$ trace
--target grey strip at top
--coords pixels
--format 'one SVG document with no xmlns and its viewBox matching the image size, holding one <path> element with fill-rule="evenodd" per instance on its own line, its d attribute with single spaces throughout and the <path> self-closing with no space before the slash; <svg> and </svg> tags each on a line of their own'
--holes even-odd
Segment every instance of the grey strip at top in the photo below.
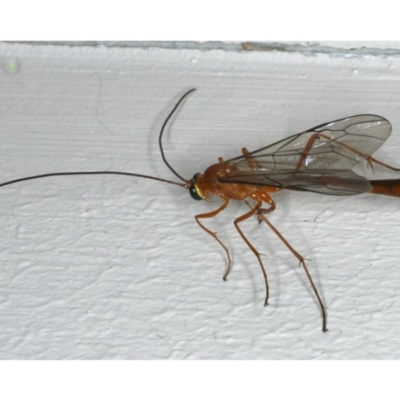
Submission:
<svg viewBox="0 0 400 400">
<path fill-rule="evenodd" d="M 195 49 L 203 51 L 213 50 L 234 51 L 239 52 L 256 51 L 263 52 L 267 51 L 288 52 L 295 52 L 303 54 L 307 56 L 313 56 L 317 54 L 327 54 L 333 57 L 344 57 L 349 58 L 362 57 L 369 55 L 380 57 L 400 57 L 400 49 L 392 48 L 377 48 L 364 46 L 353 48 L 326 46 L 322 43 L 318 44 L 303 44 L 275 42 L 232 42 L 210 41 L 205 42 L 185 41 L 105 41 L 101 42 L 91 41 L 61 41 L 23 42 L 7 42 L 10 43 L 21 43 L 35 45 L 48 45 L 77 46 L 127 48 L 153 48 L 176 49 Z"/>
</svg>

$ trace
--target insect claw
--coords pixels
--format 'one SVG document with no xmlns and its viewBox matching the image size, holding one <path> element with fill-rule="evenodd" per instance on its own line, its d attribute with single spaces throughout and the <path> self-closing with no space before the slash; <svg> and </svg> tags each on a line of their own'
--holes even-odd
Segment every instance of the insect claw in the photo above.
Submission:
<svg viewBox="0 0 400 400">
<path fill-rule="evenodd" d="M 224 272 L 223 279 L 225 281 L 227 281 L 227 278 L 231 270 L 232 263 L 230 258 L 229 253 L 227 253 L 228 257 L 228 266 L 225 273 Z"/>
<path fill-rule="evenodd" d="M 267 284 L 266 291 L 266 297 L 264 303 L 264 307 L 266 307 L 269 303 L 268 304 L 269 296 L 269 289 Z"/>
</svg>

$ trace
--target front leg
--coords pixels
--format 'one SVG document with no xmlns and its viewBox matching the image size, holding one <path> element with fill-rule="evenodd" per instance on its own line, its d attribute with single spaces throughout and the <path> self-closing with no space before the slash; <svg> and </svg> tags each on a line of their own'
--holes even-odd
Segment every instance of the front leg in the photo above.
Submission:
<svg viewBox="0 0 400 400">
<path fill-rule="evenodd" d="M 261 196 L 259 196 L 257 192 L 251 196 L 253 200 L 258 202 L 254 208 L 250 207 L 251 209 L 249 212 L 234 220 L 234 224 L 237 230 L 242 238 L 248 246 L 253 253 L 257 258 L 262 271 L 265 283 L 266 291 L 266 295 L 264 305 L 265 307 L 268 303 L 269 295 L 269 287 L 267 274 L 261 259 L 260 253 L 256 249 L 247 238 L 239 227 L 239 223 L 244 221 L 256 214 L 259 211 L 262 204 Z M 247 201 L 246 202 L 248 205 Z"/>
<path fill-rule="evenodd" d="M 228 261 L 228 265 L 226 271 L 223 276 L 223 280 L 227 281 L 227 277 L 230 272 L 232 263 L 230 255 L 229 250 L 219 238 L 218 238 L 216 233 L 211 231 L 203 225 L 200 221 L 200 219 L 213 218 L 226 208 L 229 202 L 229 198 L 227 197 L 223 197 L 224 203 L 217 209 L 213 211 L 207 213 L 201 214 L 195 216 L 196 221 L 201 228 L 210 235 L 222 246 L 226 253 Z"/>
</svg>

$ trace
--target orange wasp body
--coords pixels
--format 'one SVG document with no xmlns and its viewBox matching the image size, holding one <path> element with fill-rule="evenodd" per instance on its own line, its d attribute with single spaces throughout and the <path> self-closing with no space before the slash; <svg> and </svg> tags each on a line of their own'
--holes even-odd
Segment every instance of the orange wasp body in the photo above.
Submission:
<svg viewBox="0 0 400 400">
<path fill-rule="evenodd" d="M 231 269 L 231 259 L 228 249 L 215 233 L 204 226 L 201 220 L 214 217 L 226 208 L 231 200 L 244 201 L 251 208 L 245 214 L 235 219 L 234 224 L 240 235 L 257 258 L 263 274 L 266 290 L 265 305 L 268 305 L 269 289 L 267 274 L 259 253 L 239 227 L 240 223 L 255 215 L 260 222 L 265 222 L 283 242 L 297 259 L 303 268 L 320 306 L 322 315 L 322 330 L 327 331 L 326 313 L 324 305 L 303 258 L 270 222 L 265 215 L 275 210 L 276 206 L 270 195 L 284 189 L 313 192 L 332 195 L 353 195 L 361 193 L 373 193 L 400 197 L 400 179 L 392 180 L 376 180 L 370 181 L 352 171 L 353 166 L 364 160 L 372 167 L 374 163 L 395 171 L 400 171 L 371 157 L 372 153 L 378 149 L 391 134 L 391 123 L 382 117 L 374 115 L 357 115 L 323 124 L 260 149 L 249 152 L 246 148 L 242 149 L 242 155 L 228 160 L 219 159 L 218 163 L 208 167 L 203 174 L 196 173 L 191 180 L 185 179 L 173 169 L 166 159 L 162 145 L 163 132 L 168 122 L 185 97 L 196 89 L 192 89 L 183 95 L 163 123 L 159 137 L 159 143 L 162 159 L 170 170 L 185 183 L 180 183 L 156 177 L 134 173 L 115 171 L 65 172 L 52 173 L 17 179 L 0 184 L 4 186 L 19 182 L 53 176 L 114 174 L 145 178 L 173 184 L 187 189 L 194 200 L 208 200 L 213 196 L 219 197 L 223 202 L 216 210 L 194 216 L 200 227 L 218 241 L 227 254 L 228 264 L 224 277 L 225 281 Z"/>
</svg>

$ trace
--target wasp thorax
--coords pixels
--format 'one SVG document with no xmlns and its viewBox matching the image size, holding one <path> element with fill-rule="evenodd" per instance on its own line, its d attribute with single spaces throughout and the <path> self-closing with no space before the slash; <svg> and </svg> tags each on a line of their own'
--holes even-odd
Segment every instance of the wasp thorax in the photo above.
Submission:
<svg viewBox="0 0 400 400">
<path fill-rule="evenodd" d="M 220 178 L 224 178 L 228 176 L 232 173 L 234 169 L 230 166 L 228 165 L 224 165 L 223 168 L 219 169 L 217 173 L 218 177 Z"/>
</svg>

